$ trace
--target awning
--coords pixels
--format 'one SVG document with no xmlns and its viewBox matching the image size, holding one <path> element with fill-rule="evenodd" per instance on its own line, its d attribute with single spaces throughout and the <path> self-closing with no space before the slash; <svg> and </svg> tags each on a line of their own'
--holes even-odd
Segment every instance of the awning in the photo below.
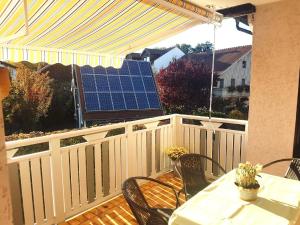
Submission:
<svg viewBox="0 0 300 225">
<path fill-rule="evenodd" d="M 100 65 L 117 67 L 121 65 L 124 56 L 128 53 L 142 48 L 204 22 L 221 22 L 222 16 L 210 10 L 182 0 L 76 0 L 69 1 L 64 0 L 0 0 L 0 60 L 21 61 L 56 63 L 81 65 L 88 64 L 92 66 Z"/>
</svg>

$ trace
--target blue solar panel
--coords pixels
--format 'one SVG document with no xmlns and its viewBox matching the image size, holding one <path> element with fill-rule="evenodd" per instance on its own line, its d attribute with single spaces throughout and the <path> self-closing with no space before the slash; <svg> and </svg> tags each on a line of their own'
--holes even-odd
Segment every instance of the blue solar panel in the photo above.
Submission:
<svg viewBox="0 0 300 225">
<path fill-rule="evenodd" d="M 132 81 L 134 88 L 135 91 L 138 92 L 145 92 L 145 91 L 142 79 L 141 77 L 132 77 Z"/>
<path fill-rule="evenodd" d="M 108 79 L 106 75 L 95 75 L 95 81 L 98 93 L 99 92 L 109 92 L 110 89 L 109 88 Z"/>
<path fill-rule="evenodd" d="M 150 108 L 160 108 L 160 103 L 158 97 L 156 93 L 147 93 L 148 100 L 149 102 Z"/>
<path fill-rule="evenodd" d="M 127 110 L 131 110 L 138 109 L 138 108 L 135 95 L 134 93 L 124 93 L 125 103 L 126 101 L 126 106 Z"/>
<path fill-rule="evenodd" d="M 94 77 L 93 75 L 82 75 L 82 80 L 84 92 L 94 92 L 96 91 L 96 87 Z"/>
<path fill-rule="evenodd" d="M 129 91 L 133 91 L 133 87 L 131 79 L 129 76 L 120 76 L 121 85 L 124 92 Z"/>
<path fill-rule="evenodd" d="M 124 61 L 123 65 L 122 66 L 119 71 L 119 75 L 130 75 L 128 67 L 127 61 Z"/>
<path fill-rule="evenodd" d="M 113 110 L 113 107 L 111 99 L 111 95 L 108 93 L 100 93 L 98 94 L 100 105 L 100 109 L 102 110 L 109 111 Z"/>
<path fill-rule="evenodd" d="M 94 68 L 86 66 L 80 68 L 80 74 L 82 83 L 82 87 L 84 95 L 85 107 L 85 112 L 104 111 L 133 110 L 139 110 L 160 109 L 161 107 L 157 91 L 150 64 L 149 62 L 141 61 L 125 60 L 121 68 L 117 69 L 111 67 L 107 68 L 104 68 L 100 66 Z"/>
<path fill-rule="evenodd" d="M 100 110 L 98 102 L 98 98 L 96 93 L 85 93 L 84 96 L 85 96 L 85 100 L 86 108 L 87 108 L 91 111 L 98 111 Z"/>
<path fill-rule="evenodd" d="M 155 84 L 153 78 L 154 77 L 143 77 L 144 87 L 145 85 L 145 90 L 149 92 L 154 92 L 155 90 Z"/>
<path fill-rule="evenodd" d="M 114 109 L 115 110 L 122 110 L 126 109 L 125 106 L 124 98 L 122 93 L 112 93 L 112 98 Z"/>
<path fill-rule="evenodd" d="M 152 76 L 152 71 L 151 66 L 148 62 L 144 61 L 140 61 L 142 62 L 139 62 L 139 65 L 142 76 Z"/>
<path fill-rule="evenodd" d="M 147 98 L 146 93 L 136 93 L 136 95 L 138 106 L 141 109 L 149 109 L 148 101 Z"/>
<path fill-rule="evenodd" d="M 106 69 L 105 68 L 101 66 L 98 66 L 94 68 L 94 73 L 97 74 L 106 75 Z M 83 73 L 82 70 L 81 73 Z"/>
<path fill-rule="evenodd" d="M 81 73 L 86 74 L 93 74 L 94 72 L 92 67 L 88 66 L 85 66 L 81 67 Z"/>
<path fill-rule="evenodd" d="M 109 85 L 111 93 L 112 92 L 121 92 L 121 87 L 120 80 L 118 76 L 108 76 Z"/>
<path fill-rule="evenodd" d="M 129 71 L 131 75 L 140 75 L 140 71 L 139 69 L 138 62 L 136 61 L 128 61 Z"/>
<path fill-rule="evenodd" d="M 108 67 L 106 70 L 107 74 L 114 75 L 118 75 L 118 70 L 112 67 Z"/>
</svg>

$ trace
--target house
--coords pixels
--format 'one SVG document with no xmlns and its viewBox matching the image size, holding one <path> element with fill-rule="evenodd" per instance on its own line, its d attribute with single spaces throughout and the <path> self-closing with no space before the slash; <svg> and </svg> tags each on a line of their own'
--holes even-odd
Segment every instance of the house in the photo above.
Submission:
<svg viewBox="0 0 300 225">
<path fill-rule="evenodd" d="M 0 61 L 0 67 L 4 67 L 8 69 L 9 71 L 10 77 L 13 79 L 17 78 L 16 77 L 16 71 L 17 67 L 14 65 L 10 63 L 4 61 Z"/>
<path fill-rule="evenodd" d="M 142 60 L 141 55 L 140 53 L 130 53 L 128 54 L 127 54 L 125 58 L 131 60 Z"/>
<path fill-rule="evenodd" d="M 185 53 L 177 47 L 171 47 L 173 48 L 161 49 L 150 49 L 148 48 L 144 49 L 144 50 L 141 55 L 142 60 L 149 61 L 150 61 L 152 65 L 152 69 L 154 74 L 159 71 L 159 70 L 167 67 L 173 59 L 178 59 L 185 55 Z"/>
<path fill-rule="evenodd" d="M 247 46 L 240 46 L 231 48 L 216 50 L 215 55 L 215 74 L 218 78 L 217 80 L 217 84 L 213 91 L 214 96 L 225 98 L 240 98 L 249 97 L 249 91 L 251 67 L 251 46 L 249 45 Z M 191 53 L 182 58 L 184 58 L 206 64 L 211 70 L 212 62 L 212 52 L 204 53 Z"/>
</svg>

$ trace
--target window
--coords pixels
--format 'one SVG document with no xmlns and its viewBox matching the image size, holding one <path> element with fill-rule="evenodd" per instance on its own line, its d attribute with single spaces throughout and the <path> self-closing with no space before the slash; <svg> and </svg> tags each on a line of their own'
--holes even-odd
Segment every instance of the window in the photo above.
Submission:
<svg viewBox="0 0 300 225">
<path fill-rule="evenodd" d="M 242 81 L 241 85 L 244 86 L 245 86 L 245 79 L 242 79 Z"/>
<path fill-rule="evenodd" d="M 224 79 L 220 79 L 219 82 L 219 88 L 224 88 Z"/>
<path fill-rule="evenodd" d="M 231 79 L 231 87 L 235 87 L 235 79 Z"/>
<path fill-rule="evenodd" d="M 247 64 L 248 63 L 244 60 L 243 62 L 242 60 L 242 68 L 246 68 Z"/>
</svg>

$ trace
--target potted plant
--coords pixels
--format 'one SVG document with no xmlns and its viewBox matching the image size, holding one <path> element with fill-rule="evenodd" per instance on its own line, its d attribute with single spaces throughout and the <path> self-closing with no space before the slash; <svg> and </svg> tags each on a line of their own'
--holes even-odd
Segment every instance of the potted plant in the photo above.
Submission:
<svg viewBox="0 0 300 225">
<path fill-rule="evenodd" d="M 166 149 L 166 152 L 168 156 L 171 160 L 172 166 L 173 166 L 173 170 L 175 174 L 176 175 L 180 177 L 180 166 L 178 162 L 178 158 L 182 155 L 187 153 L 188 152 L 186 148 L 184 147 L 173 146 Z"/>
<path fill-rule="evenodd" d="M 248 201 L 252 201 L 257 199 L 257 194 L 260 187 L 259 183 L 256 179 L 256 177 L 261 170 L 262 170 L 262 166 L 260 164 L 254 165 L 253 165 L 249 162 L 245 162 L 247 163 L 240 163 L 237 169 L 236 170 L 236 179 L 235 184 L 238 186 L 240 194 L 240 198 L 243 200 Z"/>
</svg>

